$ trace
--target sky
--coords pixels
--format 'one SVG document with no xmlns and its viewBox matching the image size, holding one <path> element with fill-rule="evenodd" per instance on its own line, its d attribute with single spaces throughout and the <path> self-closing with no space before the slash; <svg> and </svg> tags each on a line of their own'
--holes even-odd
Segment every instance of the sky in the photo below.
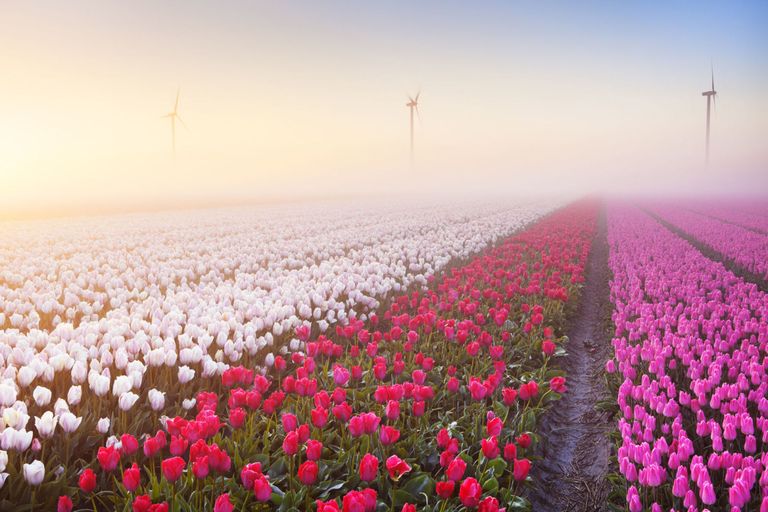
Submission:
<svg viewBox="0 0 768 512">
<path fill-rule="evenodd" d="M 677 193 L 697 190 L 768 191 L 768 2 L 594 2 L 434 1 L 411 2 L 295 1 L 149 2 L 0 0 L 0 217 L 61 211 L 171 207 L 177 204 L 208 204 L 317 196 L 445 193 L 581 193 L 592 191 Z M 700 95 L 708 87 L 713 64 L 718 101 L 713 116 L 710 166 L 704 164 L 705 98 Z M 420 118 L 415 125 L 415 163 L 410 166 L 407 97 L 420 91 Z M 177 126 L 177 152 L 172 154 L 169 112 L 180 87 L 179 114 L 188 128 Z"/>
</svg>

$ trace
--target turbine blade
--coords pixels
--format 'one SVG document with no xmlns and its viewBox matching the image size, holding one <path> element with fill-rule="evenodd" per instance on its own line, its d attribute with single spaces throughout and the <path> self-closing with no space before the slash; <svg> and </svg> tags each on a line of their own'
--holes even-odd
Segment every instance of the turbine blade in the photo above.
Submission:
<svg viewBox="0 0 768 512">
<path fill-rule="evenodd" d="M 416 95 L 414 100 L 417 104 L 418 102 L 418 101 L 420 94 L 420 90 L 419 90 Z"/>
<path fill-rule="evenodd" d="M 188 128 L 187 126 L 178 114 L 174 117 L 184 126 L 184 128 L 188 130 Z"/>
<path fill-rule="evenodd" d="M 415 105 L 415 109 L 419 122 L 420 123 L 421 123 L 420 112 L 418 106 L 418 104 Z"/>
<path fill-rule="evenodd" d="M 714 93 L 715 90 L 714 81 L 714 77 L 713 64 L 711 67 L 711 89 Z"/>
<path fill-rule="evenodd" d="M 180 92 L 180 88 L 181 87 L 177 88 L 177 92 L 174 109 L 174 113 L 176 113 L 178 111 L 178 107 Z"/>
</svg>

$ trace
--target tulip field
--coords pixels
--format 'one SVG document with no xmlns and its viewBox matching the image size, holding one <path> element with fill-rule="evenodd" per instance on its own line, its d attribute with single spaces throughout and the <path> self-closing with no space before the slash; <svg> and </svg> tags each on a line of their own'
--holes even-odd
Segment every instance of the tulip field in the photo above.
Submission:
<svg viewBox="0 0 768 512">
<path fill-rule="evenodd" d="M 604 305 L 611 358 L 600 358 L 598 384 L 611 392 L 610 474 L 602 475 L 612 488 L 603 510 L 768 512 L 768 300 L 764 286 L 728 269 L 742 267 L 747 276 L 768 276 L 768 239 L 761 205 L 718 204 L 710 213 L 702 204 L 629 205 L 582 200 L 568 204 L 498 200 L 453 203 L 333 202 L 5 223 L 0 230 L 0 510 L 116 511 L 203 511 L 434 512 L 531 510 L 529 499 L 538 464 L 551 455 L 541 449 L 541 422 L 552 408 L 578 394 L 568 384 L 569 335 L 578 319 L 592 249 L 598 236 L 607 240 L 610 293 Z"/>
</svg>

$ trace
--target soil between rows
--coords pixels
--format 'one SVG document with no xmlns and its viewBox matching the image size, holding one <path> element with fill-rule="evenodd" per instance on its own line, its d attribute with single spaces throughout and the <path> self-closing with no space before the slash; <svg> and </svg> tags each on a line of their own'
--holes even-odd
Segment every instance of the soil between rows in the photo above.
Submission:
<svg viewBox="0 0 768 512">
<path fill-rule="evenodd" d="M 537 454 L 542 459 L 535 462 L 532 476 L 536 483 L 528 497 L 535 512 L 560 511 L 605 511 L 610 488 L 606 477 L 609 472 L 609 462 L 612 446 L 609 434 L 615 427 L 611 415 L 596 408 L 598 403 L 611 398 L 603 377 L 605 361 L 610 357 L 610 339 L 606 319 L 610 311 L 608 253 L 605 212 L 602 208 L 597 233 L 593 241 L 587 264 L 586 280 L 576 312 L 569 322 L 568 332 L 567 355 L 559 362 L 566 375 L 568 389 L 561 400 L 543 415 L 539 429 L 540 439 Z"/>
</svg>

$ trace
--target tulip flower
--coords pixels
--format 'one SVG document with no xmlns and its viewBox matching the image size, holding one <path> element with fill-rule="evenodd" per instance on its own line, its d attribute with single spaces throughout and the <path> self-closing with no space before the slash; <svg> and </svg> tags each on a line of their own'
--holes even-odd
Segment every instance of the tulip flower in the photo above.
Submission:
<svg viewBox="0 0 768 512">
<path fill-rule="evenodd" d="M 377 478 L 379 466 L 379 459 L 375 456 L 369 453 L 368 453 L 363 456 L 360 463 L 359 472 L 360 479 L 364 481 L 371 482 Z"/>
<path fill-rule="evenodd" d="M 141 482 L 140 470 L 137 464 L 133 463 L 131 467 L 123 472 L 122 481 L 123 484 L 128 491 L 133 492 L 137 489 Z"/>
<path fill-rule="evenodd" d="M 309 460 L 301 464 L 298 469 L 298 477 L 301 482 L 305 485 L 312 485 L 316 483 L 318 474 L 319 468 L 316 462 Z"/>
<path fill-rule="evenodd" d="M 482 488 L 479 482 L 475 478 L 469 477 L 462 482 L 459 489 L 459 499 L 464 506 L 470 508 L 478 506 L 482 492 Z"/>
<path fill-rule="evenodd" d="M 388 471 L 389 475 L 394 481 L 398 481 L 403 475 L 411 471 L 411 466 L 406 462 L 394 454 L 387 459 L 385 464 Z"/>
<path fill-rule="evenodd" d="M 166 480 L 172 483 L 180 478 L 187 463 L 180 457 L 172 457 L 163 460 L 161 463 L 162 474 Z"/>
<path fill-rule="evenodd" d="M 36 486 L 40 485 L 43 481 L 45 477 L 45 466 L 41 461 L 36 460 L 31 463 L 23 463 L 23 475 L 26 482 L 31 485 Z"/>
<path fill-rule="evenodd" d="M 119 463 L 121 453 L 113 446 L 106 447 L 99 447 L 97 454 L 97 458 L 102 469 L 108 472 L 113 471 Z"/>
<path fill-rule="evenodd" d="M 253 486 L 254 493 L 257 501 L 262 502 L 266 502 L 270 500 L 272 492 L 272 489 L 266 476 L 262 475 L 254 481 Z"/>
<path fill-rule="evenodd" d="M 47 411 L 40 417 L 35 417 L 35 427 L 42 438 L 46 439 L 52 437 L 55 431 L 56 425 L 57 427 L 58 418 L 54 417 L 53 413 L 51 411 Z"/>
<path fill-rule="evenodd" d="M 80 475 L 78 482 L 79 487 L 81 491 L 87 494 L 93 492 L 96 486 L 96 475 L 90 468 L 86 468 Z"/>
<path fill-rule="evenodd" d="M 228 492 L 218 496 L 215 502 L 214 507 L 214 512 L 233 512 L 234 506 L 230 500 Z"/>
<path fill-rule="evenodd" d="M 72 500 L 69 496 L 63 495 L 59 497 L 57 503 L 57 512 L 72 512 L 73 508 L 73 504 Z"/>
</svg>

